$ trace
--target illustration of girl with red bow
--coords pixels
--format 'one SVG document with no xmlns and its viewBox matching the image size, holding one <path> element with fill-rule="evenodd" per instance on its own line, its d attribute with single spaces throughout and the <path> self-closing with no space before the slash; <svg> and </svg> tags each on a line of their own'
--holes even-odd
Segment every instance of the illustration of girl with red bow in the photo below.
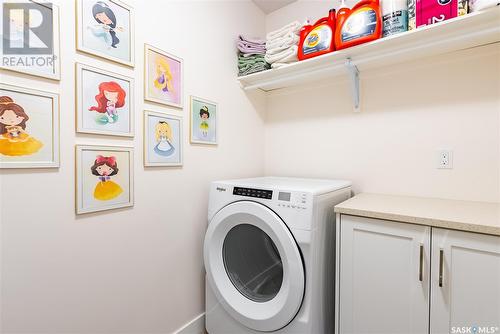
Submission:
<svg viewBox="0 0 500 334">
<path fill-rule="evenodd" d="M 96 119 L 96 123 L 102 124 L 115 123 L 118 119 L 118 110 L 116 109 L 123 107 L 125 103 L 126 92 L 119 84 L 113 81 L 108 82 L 104 82 L 100 83 L 98 87 L 100 93 L 94 97 L 97 102 L 97 106 L 93 106 L 89 108 L 89 111 L 97 111 L 100 115 Z"/>
<path fill-rule="evenodd" d="M 115 198 L 120 195 L 123 191 L 121 187 L 116 183 L 111 180 L 110 177 L 118 173 L 118 169 L 116 159 L 116 157 L 112 156 L 106 157 L 101 155 L 97 155 L 95 162 L 91 169 L 92 174 L 98 176 L 98 182 L 95 188 L 94 193 L 94 198 L 98 200 L 105 201 Z"/>
</svg>

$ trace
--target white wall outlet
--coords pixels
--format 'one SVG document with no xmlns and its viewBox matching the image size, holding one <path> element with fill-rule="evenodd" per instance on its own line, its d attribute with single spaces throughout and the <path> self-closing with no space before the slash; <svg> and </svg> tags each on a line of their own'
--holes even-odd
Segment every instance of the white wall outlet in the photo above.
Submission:
<svg viewBox="0 0 500 334">
<path fill-rule="evenodd" d="M 437 168 L 440 169 L 452 169 L 453 167 L 453 151 L 449 150 L 439 150 L 438 153 Z"/>
</svg>

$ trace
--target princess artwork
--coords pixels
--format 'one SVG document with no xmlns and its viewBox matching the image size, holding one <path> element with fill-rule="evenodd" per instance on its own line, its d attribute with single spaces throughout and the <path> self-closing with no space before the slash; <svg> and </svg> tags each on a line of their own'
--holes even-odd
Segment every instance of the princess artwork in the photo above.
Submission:
<svg viewBox="0 0 500 334">
<path fill-rule="evenodd" d="M 92 15 L 95 20 L 98 24 L 88 26 L 88 29 L 90 29 L 93 35 L 100 39 L 102 39 L 105 44 L 113 48 L 117 48 L 117 43 L 118 45 L 120 41 L 117 36 L 117 32 L 122 32 L 125 30 L 121 27 L 117 27 L 117 20 L 115 15 L 108 5 L 108 4 L 103 1 L 98 1 L 92 8 Z"/>
<path fill-rule="evenodd" d="M 26 124 L 29 118 L 23 108 L 18 104 L 16 104 L 12 98 L 7 96 L 0 96 L 0 154 L 8 156 L 20 156 L 31 155 L 39 151 L 44 144 L 26 132 Z"/>
<path fill-rule="evenodd" d="M 154 82 L 154 86 L 161 91 L 165 93 L 169 92 L 173 93 L 173 86 L 172 82 L 173 78 L 168 61 L 165 58 L 158 56 L 155 61 L 156 65 L 156 77 Z"/>
<path fill-rule="evenodd" d="M 101 155 L 97 155 L 94 164 L 91 168 L 92 174 L 98 176 L 98 182 L 94 190 L 94 198 L 98 200 L 105 201 L 113 199 L 120 195 L 123 191 L 120 185 L 111 180 L 111 176 L 117 175 L 118 171 L 116 157 L 112 156 L 106 157 Z"/>
<path fill-rule="evenodd" d="M 155 128 L 155 136 L 157 144 L 154 148 L 155 153 L 159 155 L 167 157 L 172 155 L 175 151 L 175 149 L 171 142 L 172 140 L 172 130 L 169 124 L 164 121 L 159 121 Z"/>
<path fill-rule="evenodd" d="M 210 114 L 207 106 L 203 106 L 200 110 L 200 112 L 199 114 L 201 119 L 200 126 L 200 131 L 203 137 L 207 137 L 208 135 L 209 127 L 208 120 L 210 116 Z"/>
<path fill-rule="evenodd" d="M 95 111 L 99 113 L 96 119 L 96 123 L 104 125 L 110 123 L 114 123 L 118 121 L 118 108 L 125 106 L 125 101 L 126 93 L 124 89 L 117 83 L 113 81 L 108 82 L 104 82 L 100 83 L 98 87 L 99 93 L 94 97 L 97 102 L 97 106 L 93 106 L 89 108 L 89 111 Z"/>
</svg>

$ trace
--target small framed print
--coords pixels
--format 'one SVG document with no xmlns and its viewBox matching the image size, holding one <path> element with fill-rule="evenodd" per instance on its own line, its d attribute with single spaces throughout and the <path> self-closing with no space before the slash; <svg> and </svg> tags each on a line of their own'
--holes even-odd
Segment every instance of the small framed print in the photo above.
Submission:
<svg viewBox="0 0 500 334">
<path fill-rule="evenodd" d="M 145 65 L 144 100 L 166 105 L 179 108 L 183 108 L 183 60 L 164 51 L 146 44 L 144 57 L 145 61 Z"/>
<path fill-rule="evenodd" d="M 218 107 L 217 103 L 204 99 L 193 96 L 191 96 L 190 101 L 190 143 L 200 144 L 217 145 L 217 127 Z"/>
<path fill-rule="evenodd" d="M 129 77 L 121 75 L 79 63 L 76 63 L 76 118 L 77 132 L 116 136 L 125 136 L 134 137 L 133 92 L 133 79 Z"/>
<path fill-rule="evenodd" d="M 111 146 L 76 145 L 76 213 L 80 214 L 114 209 L 133 206 L 134 202 L 133 171 L 133 147 Z"/>
<path fill-rule="evenodd" d="M 118 0 L 76 0 L 77 21 L 76 32 L 77 49 L 80 51 L 133 67 L 134 65 L 134 35 L 133 8 Z"/>
<path fill-rule="evenodd" d="M 9 3 L 3 2 L 5 13 L 11 21 L 9 35 L 9 39 L 5 36 L 1 50 L 2 61 L 0 67 L 2 69 L 55 80 L 60 80 L 60 57 L 59 16 L 59 7 L 53 3 L 34 0 L 26 0 L 22 2 L 18 1 Z M 37 41 L 33 43 L 24 41 L 25 35 L 24 30 L 30 28 L 26 25 L 36 20 L 39 24 L 37 31 L 41 33 L 33 33 L 30 29 L 31 37 Z M 23 13 L 28 13 L 26 19 Z"/>
<path fill-rule="evenodd" d="M 41 91 L 15 86 L 0 84 L 0 168 L 42 168 L 59 167 L 59 95 L 54 93 Z"/>
<path fill-rule="evenodd" d="M 183 143 L 182 128 L 183 130 L 182 118 L 164 113 L 145 110 L 144 115 L 144 165 L 149 167 L 154 166 L 182 166 L 183 150 Z"/>
</svg>

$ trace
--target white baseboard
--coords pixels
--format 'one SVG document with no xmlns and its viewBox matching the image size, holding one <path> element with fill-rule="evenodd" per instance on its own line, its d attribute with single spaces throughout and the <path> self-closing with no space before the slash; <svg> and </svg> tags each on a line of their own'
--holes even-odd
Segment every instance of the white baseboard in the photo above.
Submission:
<svg viewBox="0 0 500 334">
<path fill-rule="evenodd" d="M 205 313 L 202 313 L 187 323 L 177 330 L 172 333 L 176 334 L 202 334 L 206 333 L 205 326 Z"/>
</svg>

